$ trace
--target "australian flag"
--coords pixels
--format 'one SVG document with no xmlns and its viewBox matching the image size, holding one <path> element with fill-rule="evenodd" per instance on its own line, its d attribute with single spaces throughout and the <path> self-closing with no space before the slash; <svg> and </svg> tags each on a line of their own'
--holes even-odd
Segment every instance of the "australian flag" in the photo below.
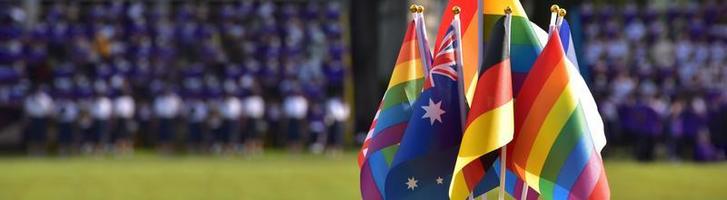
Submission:
<svg viewBox="0 0 727 200">
<path fill-rule="evenodd" d="M 459 80 L 460 72 L 457 60 L 459 55 L 458 50 L 459 42 L 456 35 L 455 26 L 451 26 L 444 37 L 439 51 L 435 55 L 432 67 L 428 73 L 420 96 L 413 105 L 411 118 L 392 163 L 392 168 L 387 177 L 385 187 L 385 199 L 448 199 L 448 192 L 452 173 L 461 141 L 465 104 L 462 86 Z"/>
</svg>

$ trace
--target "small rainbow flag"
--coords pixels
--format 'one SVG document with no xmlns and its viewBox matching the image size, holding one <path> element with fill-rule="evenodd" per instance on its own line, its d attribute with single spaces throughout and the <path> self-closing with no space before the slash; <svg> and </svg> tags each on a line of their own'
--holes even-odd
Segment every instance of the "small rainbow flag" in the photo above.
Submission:
<svg viewBox="0 0 727 200">
<path fill-rule="evenodd" d="M 594 144 L 593 133 L 589 127 L 588 116 L 593 115 L 592 110 L 584 108 L 585 100 L 581 96 L 590 94 L 582 92 L 588 90 L 579 73 L 569 60 L 566 55 L 557 29 L 553 28 L 548 41 L 541 54 L 535 62 L 530 73 L 524 81 L 521 92 L 517 96 L 515 104 L 515 135 L 512 142 L 508 146 L 508 167 L 541 195 L 542 199 L 608 199 L 610 195 L 607 179 L 600 154 L 599 144 Z"/>
<path fill-rule="evenodd" d="M 393 159 L 412 113 L 412 105 L 418 97 L 422 89 L 424 69 L 420 48 L 421 38 L 417 37 L 415 20 L 412 20 L 409 24 L 388 86 L 360 152 L 358 161 L 360 168 L 360 188 L 363 199 L 383 199 L 385 181 Z"/>
</svg>

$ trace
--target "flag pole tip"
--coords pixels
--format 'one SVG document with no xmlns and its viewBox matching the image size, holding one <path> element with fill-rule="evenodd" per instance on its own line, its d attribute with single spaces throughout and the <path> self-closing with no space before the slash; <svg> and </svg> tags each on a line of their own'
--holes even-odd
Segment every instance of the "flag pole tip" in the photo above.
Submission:
<svg viewBox="0 0 727 200">
<path fill-rule="evenodd" d="M 504 10 L 505 14 L 511 14 L 512 12 L 512 10 L 510 6 L 507 6 Z"/>
<path fill-rule="evenodd" d="M 412 13 L 416 13 L 418 11 L 417 6 L 418 5 L 412 4 L 409 8 L 410 12 Z"/>
<path fill-rule="evenodd" d="M 550 8 L 550 11 L 553 12 L 559 12 L 560 8 L 557 4 L 553 4 Z"/>
<path fill-rule="evenodd" d="M 561 18 L 562 17 L 566 16 L 567 12 L 566 9 L 561 8 L 560 10 L 559 8 L 558 14 Z"/>
<path fill-rule="evenodd" d="M 453 14 L 460 14 L 461 12 L 461 8 L 458 6 L 454 6 L 452 9 Z"/>
<path fill-rule="evenodd" d="M 417 8 L 417 12 L 419 13 L 423 13 L 424 11 L 424 7 L 420 5 L 418 5 Z"/>
</svg>

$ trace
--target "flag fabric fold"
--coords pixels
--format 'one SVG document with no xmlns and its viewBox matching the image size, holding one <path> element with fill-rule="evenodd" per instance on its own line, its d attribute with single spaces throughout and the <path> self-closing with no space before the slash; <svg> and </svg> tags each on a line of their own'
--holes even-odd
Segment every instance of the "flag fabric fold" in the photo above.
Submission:
<svg viewBox="0 0 727 200">
<path fill-rule="evenodd" d="M 508 146 L 509 168 L 542 196 L 543 199 L 608 199 L 610 195 L 607 179 L 601 158 L 599 144 L 594 144 L 593 136 L 598 133 L 592 132 L 591 124 L 588 120 L 588 115 L 598 115 L 597 110 L 587 110 L 586 102 L 582 96 L 589 95 L 588 89 L 578 71 L 567 57 L 561 42 L 558 30 L 554 26 L 551 30 L 548 42 L 541 53 L 524 82 L 515 104 L 515 136 L 513 140 Z"/>
<path fill-rule="evenodd" d="M 362 198 L 368 200 L 383 199 L 384 184 L 394 156 L 406 128 L 413 109 L 412 105 L 419 95 L 421 91 L 424 79 L 424 59 L 421 54 L 420 47 L 422 38 L 418 37 L 415 20 L 412 20 L 409 24 L 395 65 L 386 92 L 385 92 L 360 152 L 358 160 L 360 168 L 360 187 Z"/>
<path fill-rule="evenodd" d="M 581 76 L 580 78 L 576 77 L 575 81 L 579 81 L 580 88 L 579 94 L 585 94 L 579 96 L 583 107 L 589 130 L 594 144 L 599 152 L 606 146 L 606 140 L 603 121 L 598 111 L 596 102 L 592 94 L 588 88 L 584 78 Z M 562 23 L 558 29 L 561 39 L 561 43 L 568 59 L 573 65 L 572 65 L 576 70 L 580 70 L 578 63 L 572 36 L 570 29 L 570 26 L 566 19 L 563 19 Z M 583 71 L 579 73 L 583 76 Z"/>
<path fill-rule="evenodd" d="M 406 130 L 394 159 L 386 182 L 385 199 L 448 199 L 447 192 L 451 175 L 462 134 L 463 106 L 465 99 L 464 95 L 460 90 L 460 74 L 457 59 L 457 48 L 460 44 L 455 35 L 455 28 L 458 24 L 456 17 L 452 23 L 434 57 L 434 61 L 425 81 L 422 93 L 412 107 L 413 111 Z"/>
</svg>

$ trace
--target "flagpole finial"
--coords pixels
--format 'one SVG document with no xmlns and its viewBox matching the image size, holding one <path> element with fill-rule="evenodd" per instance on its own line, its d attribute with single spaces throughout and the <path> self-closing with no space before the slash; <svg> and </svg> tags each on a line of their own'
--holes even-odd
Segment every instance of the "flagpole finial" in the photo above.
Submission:
<svg viewBox="0 0 727 200">
<path fill-rule="evenodd" d="M 559 12 L 560 8 L 557 4 L 553 4 L 550 8 L 550 11 L 553 12 Z"/>
<path fill-rule="evenodd" d="M 558 12 L 558 14 L 561 18 L 562 17 L 566 16 L 567 12 L 566 9 L 560 8 Z"/>
<path fill-rule="evenodd" d="M 452 9 L 453 14 L 460 14 L 461 12 L 461 8 L 458 6 L 454 6 Z"/>
<path fill-rule="evenodd" d="M 507 6 L 504 10 L 505 14 L 511 14 L 512 12 L 512 10 L 510 6 Z"/>
<path fill-rule="evenodd" d="M 416 4 L 412 4 L 409 8 L 410 12 L 412 13 L 416 13 L 418 11 L 417 6 Z"/>
<path fill-rule="evenodd" d="M 423 13 L 424 9 L 424 7 L 420 5 L 418 5 L 417 8 L 417 12 L 419 13 Z"/>
</svg>

